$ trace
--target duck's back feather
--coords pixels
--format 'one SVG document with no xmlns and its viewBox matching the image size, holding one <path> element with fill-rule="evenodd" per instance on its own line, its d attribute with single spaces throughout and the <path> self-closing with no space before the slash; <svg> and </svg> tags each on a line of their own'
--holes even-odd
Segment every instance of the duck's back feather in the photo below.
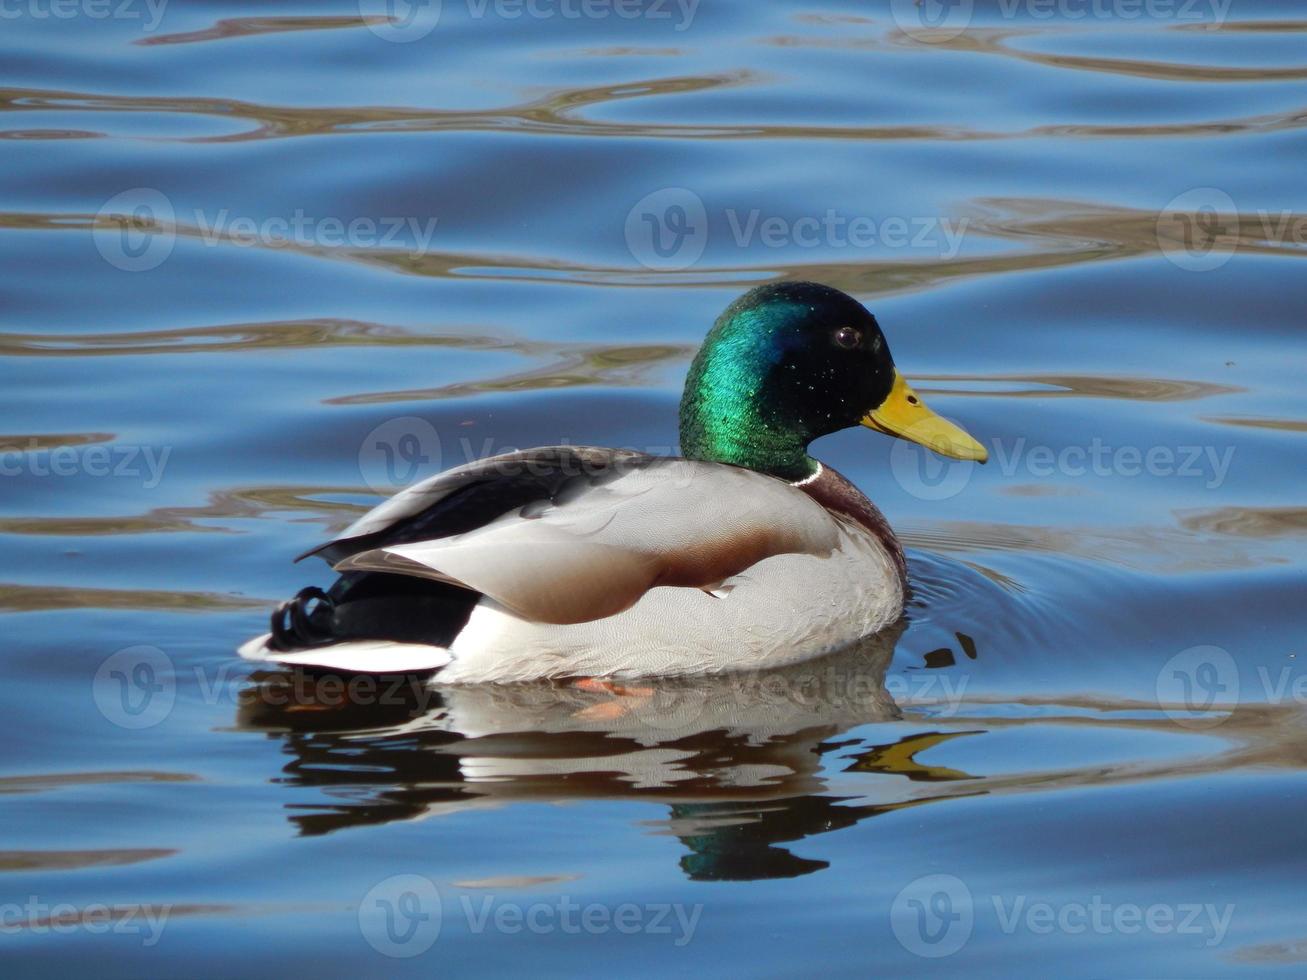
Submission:
<svg viewBox="0 0 1307 980">
<path fill-rule="evenodd" d="M 573 494 L 582 487 L 608 480 L 624 471 L 654 463 L 659 458 L 632 451 L 580 446 L 540 447 L 502 454 L 456 467 L 405 488 L 349 526 L 340 536 L 296 557 L 296 562 L 315 555 L 333 564 L 345 556 L 371 548 L 435 538 L 471 531 L 514 509 L 555 498 L 566 489 Z"/>
</svg>

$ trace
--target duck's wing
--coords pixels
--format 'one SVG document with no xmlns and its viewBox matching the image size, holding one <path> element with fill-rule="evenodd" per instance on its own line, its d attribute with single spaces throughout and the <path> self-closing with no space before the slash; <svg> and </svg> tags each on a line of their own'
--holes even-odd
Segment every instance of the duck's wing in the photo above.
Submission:
<svg viewBox="0 0 1307 980">
<path fill-rule="evenodd" d="M 767 557 L 788 553 L 829 554 L 839 543 L 838 525 L 828 512 L 801 491 L 780 480 L 733 466 L 588 447 L 552 447 L 493 457 L 451 471 L 401 493 L 360 520 L 341 537 L 317 550 L 341 572 L 383 572 L 439 580 L 483 594 L 525 620 L 544 623 L 578 623 L 602 618 L 627 609 L 657 584 L 709 589 Z"/>
<path fill-rule="evenodd" d="M 553 499 L 568 481 L 580 476 L 600 481 L 610 477 L 619 468 L 643 465 L 657 458 L 634 451 L 582 446 L 555 446 L 504 453 L 456 467 L 401 490 L 345 529 L 339 536 L 296 557 L 295 562 L 317 555 L 332 564 L 347 556 L 371 548 L 457 534 L 477 528 L 511 510 L 535 501 Z"/>
</svg>

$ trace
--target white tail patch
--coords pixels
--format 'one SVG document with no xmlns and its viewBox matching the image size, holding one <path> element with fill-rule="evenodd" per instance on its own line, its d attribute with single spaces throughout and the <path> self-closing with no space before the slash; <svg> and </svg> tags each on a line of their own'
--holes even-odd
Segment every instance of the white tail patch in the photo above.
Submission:
<svg viewBox="0 0 1307 980">
<path fill-rule="evenodd" d="M 240 656 L 248 660 L 275 663 L 293 667 L 310 667 L 354 673 L 409 673 L 437 670 L 451 663 L 452 655 L 448 649 L 431 645 L 379 640 L 348 641 L 320 647 L 290 651 L 275 651 L 266 646 L 271 634 L 265 634 L 246 643 L 239 650 Z"/>
</svg>

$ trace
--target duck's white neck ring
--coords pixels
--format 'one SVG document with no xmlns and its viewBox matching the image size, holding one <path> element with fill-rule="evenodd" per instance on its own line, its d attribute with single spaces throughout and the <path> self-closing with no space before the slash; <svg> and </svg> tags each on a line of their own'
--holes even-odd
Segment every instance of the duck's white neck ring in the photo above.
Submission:
<svg viewBox="0 0 1307 980">
<path fill-rule="evenodd" d="M 802 487 L 811 483 L 818 479 L 823 474 L 824 465 L 817 461 L 815 471 L 810 475 L 798 481 L 793 482 L 791 485 L 797 488 Z"/>
</svg>

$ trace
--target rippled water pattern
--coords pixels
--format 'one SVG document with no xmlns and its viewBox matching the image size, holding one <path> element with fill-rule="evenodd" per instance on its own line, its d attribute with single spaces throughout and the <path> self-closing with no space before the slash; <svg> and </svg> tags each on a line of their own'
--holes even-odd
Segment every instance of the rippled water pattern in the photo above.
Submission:
<svg viewBox="0 0 1307 980">
<path fill-rule="evenodd" d="M 18 0 L 0 9 L 0 537 L 4 683 L 0 688 L 0 973 L 14 977 L 429 976 L 704 970 L 765 975 L 1295 976 L 1307 969 L 1304 575 L 1307 548 L 1304 252 L 1307 248 L 1307 15 L 1274 0 L 874 2 L 446 0 L 441 5 Z M 822 439 L 815 452 L 869 492 L 908 544 L 914 596 L 904 630 L 788 674 L 653 685 L 624 699 L 567 688 L 352 693 L 251 671 L 232 654 L 279 600 L 330 573 L 289 562 L 405 480 L 505 448 L 570 441 L 674 452 L 676 400 L 687 360 L 719 309 L 751 284 L 813 278 L 852 292 L 874 309 L 915 387 L 992 448 L 988 467 L 944 464 L 864 430 Z"/>
</svg>

